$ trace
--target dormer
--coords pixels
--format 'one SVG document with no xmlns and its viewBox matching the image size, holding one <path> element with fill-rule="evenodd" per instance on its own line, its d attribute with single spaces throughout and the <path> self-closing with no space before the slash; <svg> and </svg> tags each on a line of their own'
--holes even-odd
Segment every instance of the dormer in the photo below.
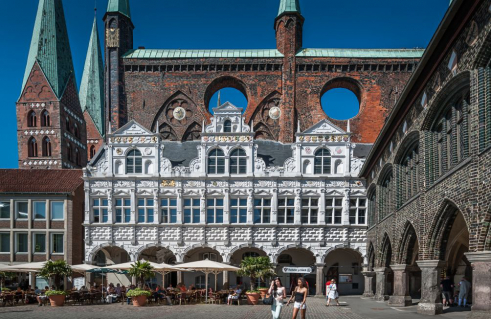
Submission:
<svg viewBox="0 0 491 319">
<path fill-rule="evenodd" d="M 213 109 L 214 116 L 212 118 L 212 123 L 206 127 L 205 132 L 208 133 L 251 133 L 251 127 L 245 123 L 245 119 L 242 115 L 243 109 L 236 106 L 229 102 L 225 102 L 225 103 Z"/>
</svg>

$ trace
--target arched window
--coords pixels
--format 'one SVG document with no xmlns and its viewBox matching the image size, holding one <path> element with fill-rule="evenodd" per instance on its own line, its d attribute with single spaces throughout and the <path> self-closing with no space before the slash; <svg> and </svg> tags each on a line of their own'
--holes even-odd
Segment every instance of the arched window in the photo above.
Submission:
<svg viewBox="0 0 491 319">
<path fill-rule="evenodd" d="M 66 130 L 70 132 L 70 119 L 67 117 L 65 121 Z"/>
<path fill-rule="evenodd" d="M 225 173 L 225 159 L 224 152 L 220 149 L 214 149 L 209 153 L 208 160 L 208 173 L 211 174 L 221 174 Z"/>
<path fill-rule="evenodd" d="M 77 147 L 75 150 L 75 161 L 77 166 L 80 166 L 81 161 L 79 149 Z"/>
<path fill-rule="evenodd" d="M 134 149 L 129 152 L 126 158 L 126 172 L 130 174 L 138 173 L 142 173 L 142 155 L 140 151 L 136 149 Z"/>
<path fill-rule="evenodd" d="M 223 132 L 228 133 L 232 132 L 232 125 L 231 121 L 227 119 L 224 123 L 223 130 Z"/>
<path fill-rule="evenodd" d="M 419 151 L 418 142 L 409 147 L 405 154 L 402 158 L 400 164 L 400 182 L 398 201 L 398 207 L 403 204 L 414 196 L 419 192 Z"/>
<path fill-rule="evenodd" d="M 72 156 L 72 148 L 70 143 L 68 143 L 67 148 L 67 155 L 68 161 L 72 162 L 73 161 Z"/>
<path fill-rule="evenodd" d="M 74 133 L 75 137 L 79 138 L 80 137 L 79 134 L 79 129 L 77 124 L 75 124 L 74 127 Z"/>
<path fill-rule="evenodd" d="M 324 148 L 322 148 L 315 153 L 314 172 L 316 174 L 330 174 L 331 172 L 331 155 L 329 150 Z"/>
<path fill-rule="evenodd" d="M 46 127 L 47 127 L 51 126 L 50 119 L 49 111 L 45 110 L 41 113 L 41 126 Z"/>
<path fill-rule="evenodd" d="M 28 122 L 28 127 L 36 127 L 37 125 L 37 117 L 35 112 L 34 111 L 30 111 L 28 114 L 27 120 Z"/>
<path fill-rule="evenodd" d="M 247 172 L 247 156 L 244 150 L 242 149 L 237 149 L 233 150 L 230 156 L 230 173 L 233 174 L 246 174 Z"/>
<path fill-rule="evenodd" d="M 378 202 L 379 212 L 379 216 L 380 214 L 379 220 L 381 220 L 391 213 L 393 209 L 393 193 L 394 195 L 393 188 L 393 177 L 392 170 L 385 173 L 383 178 L 380 184 L 380 194 Z"/>
<path fill-rule="evenodd" d="M 49 137 L 45 137 L 43 138 L 42 147 L 42 153 L 43 157 L 48 157 L 52 156 L 51 149 L 51 142 Z"/>
<path fill-rule="evenodd" d="M 37 157 L 38 155 L 37 143 L 34 137 L 31 137 L 28 143 L 28 156 L 31 157 Z"/>
<path fill-rule="evenodd" d="M 95 156 L 96 152 L 96 149 L 94 145 L 93 144 L 90 148 L 90 159 L 91 159 Z"/>
<path fill-rule="evenodd" d="M 434 155 L 429 157 L 433 159 L 435 168 L 431 173 L 431 182 L 435 181 L 440 176 L 449 171 L 469 155 L 469 135 L 468 124 L 469 102 L 470 98 L 468 90 L 464 93 L 460 92 L 451 99 L 446 104 L 435 121 L 432 128 L 433 140 L 435 147 L 435 151 L 430 151 Z"/>
</svg>

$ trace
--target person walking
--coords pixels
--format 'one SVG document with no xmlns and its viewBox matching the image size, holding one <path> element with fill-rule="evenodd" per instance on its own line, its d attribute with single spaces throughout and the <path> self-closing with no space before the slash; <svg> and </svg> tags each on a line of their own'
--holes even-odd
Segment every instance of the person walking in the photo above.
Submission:
<svg viewBox="0 0 491 319">
<path fill-rule="evenodd" d="M 443 302 L 443 306 L 447 306 L 451 307 L 453 302 L 453 295 L 452 291 L 454 286 L 450 278 L 450 276 L 446 276 L 444 280 L 443 279 L 441 283 Z"/>
<path fill-rule="evenodd" d="M 334 299 L 336 302 L 338 307 L 340 305 L 338 300 L 339 296 L 337 289 L 336 280 L 334 279 L 332 279 L 326 293 L 327 302 L 326 306 L 330 306 L 330 302 Z"/>
<path fill-rule="evenodd" d="M 273 295 L 273 303 L 271 306 L 271 310 L 273 319 L 279 319 L 283 305 L 283 300 L 286 299 L 286 290 L 283 286 L 281 281 L 280 278 L 276 277 L 271 283 L 268 293 L 269 295 Z"/>
<path fill-rule="evenodd" d="M 287 303 L 287 307 L 293 299 L 295 300 L 294 304 L 294 308 L 293 312 L 292 319 L 296 319 L 297 315 L 300 309 L 301 315 L 301 319 L 305 319 L 306 311 L 306 300 L 308 292 L 308 291 L 305 279 L 303 277 L 299 277 L 298 280 L 297 285 L 295 289 Z"/>
<path fill-rule="evenodd" d="M 470 291 L 471 285 L 469 281 L 464 277 L 463 277 L 459 284 L 460 289 L 459 292 L 459 298 L 458 305 L 461 307 L 467 307 L 467 301 L 468 295 Z"/>
</svg>

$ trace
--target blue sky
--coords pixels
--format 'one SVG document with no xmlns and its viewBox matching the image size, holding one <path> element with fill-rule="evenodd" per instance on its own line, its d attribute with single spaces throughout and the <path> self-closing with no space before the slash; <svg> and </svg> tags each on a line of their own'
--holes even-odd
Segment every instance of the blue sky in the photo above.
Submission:
<svg viewBox="0 0 491 319">
<path fill-rule="evenodd" d="M 135 47 L 181 49 L 254 49 L 275 47 L 273 24 L 278 8 L 279 0 L 136 0 L 131 0 L 132 19 L 135 25 L 134 42 Z M 420 48 L 426 47 L 447 9 L 449 0 L 414 0 L 410 1 L 378 0 L 369 1 L 363 0 L 301 0 L 302 13 L 305 17 L 304 34 L 304 47 L 319 48 Z M 2 68 L 0 75 L 0 98 L 2 102 L 3 120 L 0 130 L 4 145 L 0 163 L 0 168 L 17 168 L 17 147 L 15 103 L 19 96 L 37 8 L 38 0 L 18 0 L 14 1 L 3 1 L 0 13 L 0 35 L 3 41 L 0 57 Z M 77 1 L 63 0 L 77 79 L 80 84 L 94 13 L 94 0 Z M 329 102 L 323 99 L 323 106 L 329 115 L 339 118 L 348 118 L 355 115 L 357 105 L 350 93 L 342 92 L 330 92 Z M 224 90 L 222 94 L 222 101 L 230 100 L 238 106 L 245 106 L 245 99 L 231 90 Z M 103 35 L 102 19 L 108 0 L 96 0 L 99 8 L 97 15 L 102 39 Z M 340 112 L 334 114 L 327 105 L 344 105 Z M 209 105 L 216 105 L 216 95 Z"/>
</svg>

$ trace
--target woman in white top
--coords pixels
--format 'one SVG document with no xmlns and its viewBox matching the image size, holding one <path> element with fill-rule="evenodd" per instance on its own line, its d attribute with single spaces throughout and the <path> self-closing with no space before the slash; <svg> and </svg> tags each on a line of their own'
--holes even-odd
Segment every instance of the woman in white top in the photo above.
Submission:
<svg viewBox="0 0 491 319">
<path fill-rule="evenodd" d="M 281 310 L 283 306 L 283 301 L 286 297 L 286 289 L 282 285 L 281 281 L 277 276 L 271 283 L 270 287 L 268 291 L 268 294 L 273 295 L 274 299 L 273 303 L 271 306 L 271 310 L 273 319 L 278 319 L 280 316 Z"/>
<path fill-rule="evenodd" d="M 328 301 L 326 306 L 329 306 L 332 299 L 333 301 L 333 298 L 336 302 L 338 307 L 340 305 L 338 300 L 339 296 L 337 289 L 336 280 L 334 279 L 332 279 L 330 284 L 327 288 L 327 295 Z"/>
</svg>

